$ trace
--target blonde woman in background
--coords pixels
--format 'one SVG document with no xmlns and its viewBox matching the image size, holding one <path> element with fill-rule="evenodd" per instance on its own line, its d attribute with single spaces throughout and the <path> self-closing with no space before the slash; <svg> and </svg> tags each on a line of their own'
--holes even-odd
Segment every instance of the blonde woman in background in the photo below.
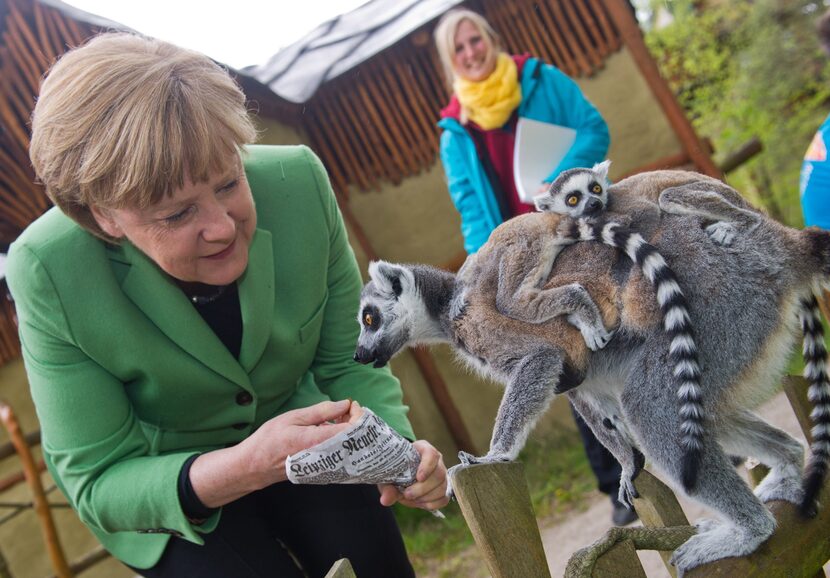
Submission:
<svg viewBox="0 0 830 578">
<path fill-rule="evenodd" d="M 577 167 L 589 167 L 605 159 L 610 140 L 607 125 L 597 110 L 585 97 L 576 83 L 556 68 L 528 55 L 510 55 L 502 49 L 498 35 L 481 15 L 466 9 L 449 11 L 439 22 L 434 32 L 435 43 L 452 96 L 448 105 L 442 110 L 440 152 L 450 195 L 461 217 L 461 226 L 466 251 L 472 255 L 486 242 L 493 229 L 509 218 L 535 210 L 533 205 L 521 201 L 514 182 L 513 156 L 518 118 L 526 118 L 573 129 L 577 132 L 573 145 L 559 162 L 552 164 L 546 182 L 552 182 L 561 171 Z M 597 477 L 600 490 L 609 495 L 613 504 L 612 521 L 619 526 L 635 520 L 637 516 L 616 500 L 621 468 L 611 455 L 599 442 L 578 414 L 574 412 L 593 471 Z"/>
</svg>

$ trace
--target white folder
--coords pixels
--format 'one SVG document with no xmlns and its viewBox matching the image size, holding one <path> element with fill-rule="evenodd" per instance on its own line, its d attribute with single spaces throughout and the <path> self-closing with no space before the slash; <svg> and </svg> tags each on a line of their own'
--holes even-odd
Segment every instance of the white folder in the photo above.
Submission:
<svg viewBox="0 0 830 578">
<path fill-rule="evenodd" d="M 533 198 L 538 194 L 543 182 L 561 161 L 576 140 L 576 130 L 567 127 L 519 117 L 516 129 L 513 165 L 515 183 L 521 202 L 533 204 Z"/>
</svg>

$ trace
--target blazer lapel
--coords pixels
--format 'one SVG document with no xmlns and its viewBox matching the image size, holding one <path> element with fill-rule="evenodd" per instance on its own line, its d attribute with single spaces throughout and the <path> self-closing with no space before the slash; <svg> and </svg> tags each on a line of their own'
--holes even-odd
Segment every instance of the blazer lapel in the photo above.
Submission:
<svg viewBox="0 0 830 578">
<path fill-rule="evenodd" d="M 123 280 L 122 289 L 125 293 L 167 337 L 186 352 L 226 378 L 246 388 L 250 387 L 248 376 L 236 360 L 188 301 L 184 294 L 167 275 L 162 272 L 155 263 L 128 242 L 124 241 L 121 246 L 124 258 L 131 266 Z"/>
<path fill-rule="evenodd" d="M 239 291 L 243 325 L 243 334 L 239 362 L 246 372 L 251 372 L 261 358 L 270 336 L 274 313 L 275 299 L 275 284 L 272 236 L 270 232 L 262 229 L 257 229 L 251 243 L 247 268 L 239 282 Z"/>
</svg>

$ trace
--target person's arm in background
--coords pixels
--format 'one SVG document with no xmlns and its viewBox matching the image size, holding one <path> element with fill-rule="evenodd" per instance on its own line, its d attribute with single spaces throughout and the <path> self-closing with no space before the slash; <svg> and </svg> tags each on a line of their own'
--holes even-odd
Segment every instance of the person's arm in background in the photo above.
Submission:
<svg viewBox="0 0 830 578">
<path fill-rule="evenodd" d="M 558 118 L 550 119 L 553 123 L 576 129 L 576 139 L 571 148 L 545 181 L 552 182 L 562 171 L 578 167 L 588 168 L 605 159 L 610 143 L 610 138 L 607 124 L 592 103 L 587 100 L 576 82 L 554 67 L 546 64 L 539 64 L 542 67 L 539 80 L 540 84 L 536 90 L 542 92 L 533 98 L 548 98 Z"/>
<path fill-rule="evenodd" d="M 442 134 L 440 140 L 440 156 L 445 173 L 449 192 L 452 200 L 461 217 L 461 230 L 464 240 L 464 248 L 469 255 L 475 252 L 487 241 L 492 230 L 497 224 L 491 223 L 487 217 L 475 190 L 464 159 L 460 141 L 462 136 L 446 129 Z"/>
<path fill-rule="evenodd" d="M 333 399 L 351 398 L 368 407 L 393 427 L 399 433 L 412 441 L 415 437 L 406 415 L 408 407 L 403 404 L 401 385 L 388 368 L 380 369 L 354 362 L 353 356 L 359 333 L 357 318 L 362 281 L 354 254 L 348 240 L 346 230 L 325 170 L 319 159 L 308 150 L 308 161 L 318 187 L 317 196 L 321 201 L 327 219 L 330 244 L 328 268 L 328 295 L 316 354 L 311 369 L 318 387 Z M 445 506 L 446 470 L 440 452 L 423 439 L 413 444 L 421 456 L 421 462 L 417 474 L 418 482 L 407 489 L 402 497 L 393 486 L 383 486 L 381 502 L 386 506 L 398 501 L 410 506 L 433 509 Z"/>
<path fill-rule="evenodd" d="M 830 130 L 830 118 L 828 118 L 816 133 L 805 155 L 800 178 L 800 193 L 805 225 L 810 226 L 818 226 L 830 230 L 830 161 L 827 157 L 827 142 Z"/>
</svg>

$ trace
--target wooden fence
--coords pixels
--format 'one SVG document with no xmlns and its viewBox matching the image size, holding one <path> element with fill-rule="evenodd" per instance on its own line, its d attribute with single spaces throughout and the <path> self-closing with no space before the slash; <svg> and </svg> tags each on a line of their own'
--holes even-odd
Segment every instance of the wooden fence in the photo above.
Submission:
<svg viewBox="0 0 830 578">
<path fill-rule="evenodd" d="M 453 479 L 455 494 L 478 546 L 493 577 L 550 578 L 548 567 L 521 464 L 514 462 L 471 466 L 458 472 Z M 645 527 L 640 528 L 612 528 L 598 541 L 578 551 L 569 559 L 565 578 L 599 578 L 646 577 L 635 550 L 656 550 L 660 552 L 671 575 L 676 576 L 675 568 L 668 564 L 670 553 L 694 534 L 675 496 L 669 488 L 644 469 L 634 482 L 641 497 L 635 500 L 635 507 Z M 824 576 L 822 567 L 830 558 L 830 484 L 826 484 L 820 496 L 821 509 L 816 517 L 806 520 L 798 514 L 796 506 L 786 502 L 772 502 L 770 508 L 777 521 L 776 533 L 748 557 L 724 559 L 700 566 L 686 573 L 687 578 L 733 577 L 750 578 L 772 578 L 798 576 L 809 578 Z M 810 405 L 806 398 L 807 384 L 802 378 L 787 378 L 784 389 L 806 438 L 810 440 Z"/>
</svg>

